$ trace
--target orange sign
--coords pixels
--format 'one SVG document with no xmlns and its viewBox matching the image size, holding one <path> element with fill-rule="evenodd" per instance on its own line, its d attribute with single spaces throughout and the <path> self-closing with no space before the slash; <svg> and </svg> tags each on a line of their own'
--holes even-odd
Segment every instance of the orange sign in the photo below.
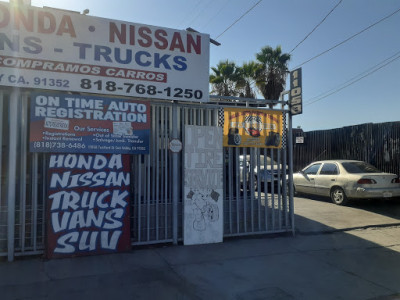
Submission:
<svg viewBox="0 0 400 300">
<path fill-rule="evenodd" d="M 247 147 L 270 148 L 282 148 L 283 119 L 283 112 L 269 110 L 265 110 L 245 108 L 224 108 L 224 126 L 223 147 Z"/>
</svg>

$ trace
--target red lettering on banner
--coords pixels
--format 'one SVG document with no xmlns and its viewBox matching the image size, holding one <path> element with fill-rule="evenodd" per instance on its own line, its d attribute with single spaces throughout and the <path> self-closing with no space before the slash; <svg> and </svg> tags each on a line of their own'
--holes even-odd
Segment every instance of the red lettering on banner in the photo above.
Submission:
<svg viewBox="0 0 400 300">
<path fill-rule="evenodd" d="M 0 55 L 0 67 L 19 69 L 24 69 L 42 71 L 47 71 L 59 73 L 79 74 L 83 74 L 97 76 L 102 76 L 118 78 L 123 78 L 135 80 L 159 82 L 167 82 L 167 74 L 162 72 L 157 72 L 140 70 L 121 68 L 116 68 L 74 63 L 68 63 L 35 59 L 18 58 L 14 57 Z"/>
<path fill-rule="evenodd" d="M 200 35 L 196 35 L 188 32 L 185 33 L 177 31 L 173 32 L 172 36 L 168 36 L 168 32 L 162 29 L 158 29 L 153 32 L 151 28 L 144 26 L 136 27 L 132 25 L 129 26 L 129 32 L 126 24 L 120 24 L 118 25 L 114 22 L 109 22 L 109 43 L 116 43 L 133 45 L 137 44 L 145 48 L 154 47 L 161 50 L 167 49 L 171 51 L 178 51 L 184 53 L 194 53 L 201 56 L 201 45 L 202 41 Z M 184 42 L 186 37 L 186 43 Z"/>
<path fill-rule="evenodd" d="M 192 53 L 192 47 L 196 54 L 201 54 L 201 37 L 198 35 L 196 35 L 196 41 L 194 40 L 192 35 L 190 34 L 188 34 L 187 37 L 187 51 L 188 53 Z"/>
<path fill-rule="evenodd" d="M 151 47 L 152 43 L 152 39 L 150 35 L 151 33 L 151 29 L 147 27 L 140 27 L 138 31 L 139 35 L 142 39 L 139 39 L 138 42 L 140 46 L 145 47 Z"/>
<path fill-rule="evenodd" d="M 155 31 L 155 38 L 159 41 L 155 42 L 155 47 L 158 49 L 163 50 L 167 48 L 168 46 L 168 41 L 165 37 L 168 35 L 166 31 L 160 29 Z"/>
<path fill-rule="evenodd" d="M 17 30 L 24 28 L 27 32 L 34 32 L 37 27 L 37 33 L 62 35 L 66 34 L 76 38 L 76 33 L 70 16 L 63 14 L 60 21 L 58 25 L 56 20 L 60 19 L 55 17 L 50 11 L 39 11 L 29 8 L 13 7 L 9 9 L 6 5 L 0 4 L 0 29 L 10 25 Z"/>
<path fill-rule="evenodd" d="M 170 49 L 168 50 L 174 51 L 177 47 L 181 52 L 185 52 L 185 50 L 183 44 L 182 39 L 179 33 L 177 32 L 175 32 L 172 39 Z"/>
<path fill-rule="evenodd" d="M 10 14 L 8 10 L 4 5 L 0 4 L 0 10 L 2 18 L 1 20 L 0 18 L 0 28 L 2 28 L 8 25 L 10 21 Z"/>
<path fill-rule="evenodd" d="M 47 12 L 42 12 L 41 10 L 38 14 L 39 18 L 38 19 L 38 29 L 39 33 L 49 34 L 55 31 L 55 17 L 51 14 Z M 46 23 L 48 24 L 46 28 L 45 22 Z"/>
</svg>

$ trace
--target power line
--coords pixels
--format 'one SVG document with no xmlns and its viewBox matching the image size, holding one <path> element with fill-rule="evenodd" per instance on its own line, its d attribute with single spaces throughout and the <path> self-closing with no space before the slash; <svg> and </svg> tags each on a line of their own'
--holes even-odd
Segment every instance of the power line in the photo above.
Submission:
<svg viewBox="0 0 400 300">
<path fill-rule="evenodd" d="M 205 11 L 209 8 L 209 6 L 213 1 L 214 0 L 209 0 L 203 8 L 203 9 L 199 11 L 197 15 L 191 20 L 192 21 L 188 23 L 190 27 Z"/>
<path fill-rule="evenodd" d="M 214 39 L 218 39 L 220 37 L 232 27 L 238 22 L 246 15 L 252 10 L 259 4 L 264 0 L 260 0 L 255 4 L 248 10 L 243 14 L 235 21 L 229 26 L 220 34 Z"/>
<path fill-rule="evenodd" d="M 309 62 L 321 56 L 343 44 L 347 42 L 355 37 L 371 28 L 385 20 L 391 17 L 400 11 L 400 8 L 385 17 L 376 22 L 371 25 L 370 25 L 357 33 L 353 35 L 341 42 L 328 49 L 317 55 L 313 57 L 302 63 L 295 68 L 293 69 L 296 69 Z"/>
<path fill-rule="evenodd" d="M 204 27 L 204 29 L 208 27 L 209 27 L 213 20 L 217 19 L 216 18 L 223 10 L 230 1 L 231 0 L 226 0 L 216 14 L 210 17 L 204 24 L 207 24 Z"/>
<path fill-rule="evenodd" d="M 322 98 L 327 94 L 332 93 L 330 92 L 335 91 L 338 89 L 342 86 L 345 85 L 350 82 L 371 71 L 372 71 L 381 65 L 395 57 L 395 56 L 400 55 L 400 50 L 393 55 L 385 59 L 372 67 L 371 67 L 357 75 L 351 78 L 345 82 L 335 87 L 316 96 L 309 99 L 308 98 L 308 102 L 305 102 L 305 105 L 312 103 L 314 99 L 317 99 Z"/>
<path fill-rule="evenodd" d="M 181 28 L 186 22 L 186 21 L 193 12 L 196 12 L 201 3 L 201 0 L 198 0 L 198 1 L 190 13 L 189 15 L 188 13 L 176 28 Z"/>
<path fill-rule="evenodd" d="M 321 100 L 326 98 L 348 87 L 361 80 L 374 73 L 392 63 L 398 59 L 400 58 L 400 51 L 395 54 L 374 66 L 374 67 L 371 68 L 374 70 L 368 69 L 372 71 L 365 71 L 368 72 L 364 75 L 358 78 L 357 77 L 364 73 L 366 72 L 364 72 L 359 75 L 354 77 L 348 81 L 342 84 L 343 86 L 339 88 L 335 89 L 331 92 L 329 94 L 329 91 L 321 94 L 321 95 L 325 95 L 320 97 L 318 96 L 310 99 L 314 99 L 317 98 L 316 100 L 309 102 L 305 103 L 305 105 L 310 105 Z M 388 61 L 385 63 L 383 62 Z M 383 65 L 381 64 L 384 63 Z"/>
<path fill-rule="evenodd" d="M 344 0 L 340 0 L 331 10 L 317 25 L 313 28 L 311 32 L 306 35 L 289 53 L 291 53 L 301 44 L 319 27 L 327 18 L 342 2 Z"/>
</svg>

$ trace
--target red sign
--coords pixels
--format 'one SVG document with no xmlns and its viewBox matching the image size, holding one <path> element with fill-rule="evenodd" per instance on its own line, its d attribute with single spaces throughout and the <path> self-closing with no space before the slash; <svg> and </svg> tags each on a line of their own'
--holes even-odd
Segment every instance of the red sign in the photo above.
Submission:
<svg viewBox="0 0 400 300">
<path fill-rule="evenodd" d="M 62 94 L 33 93 L 31 97 L 30 140 L 30 152 L 71 153 L 109 153 L 132 154 L 149 154 L 150 125 L 150 102 L 135 101 L 113 98 L 107 98 L 95 96 L 89 96 Z"/>
<path fill-rule="evenodd" d="M 130 195 L 129 191 L 130 179 L 130 164 L 128 155 L 114 154 L 54 154 L 50 156 L 49 167 L 48 197 L 47 214 L 49 222 L 47 228 L 48 237 L 47 244 L 47 257 L 51 258 L 90 255 L 126 251 L 130 249 Z"/>
</svg>

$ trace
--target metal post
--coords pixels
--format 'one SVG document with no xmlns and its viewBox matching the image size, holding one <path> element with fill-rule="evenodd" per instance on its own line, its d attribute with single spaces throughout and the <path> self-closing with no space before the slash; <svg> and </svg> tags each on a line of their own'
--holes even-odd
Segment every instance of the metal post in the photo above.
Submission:
<svg viewBox="0 0 400 300">
<path fill-rule="evenodd" d="M 38 208 L 38 174 L 39 176 L 38 154 L 36 151 L 34 154 L 33 152 L 32 169 L 31 177 L 32 179 L 32 211 L 34 212 L 33 219 L 32 235 L 33 243 L 33 250 L 36 251 L 37 249 L 37 226 Z M 44 211 L 44 206 L 43 209 Z"/>
<path fill-rule="evenodd" d="M 20 184 L 20 219 L 19 223 L 20 227 L 20 240 L 21 252 L 25 251 L 26 220 L 26 198 L 27 190 L 26 192 L 27 174 L 27 154 L 28 156 L 27 146 L 28 124 L 27 126 L 28 118 L 28 98 L 27 93 L 23 93 L 19 98 L 20 112 L 21 117 L 20 124 L 20 161 L 21 165 L 20 166 L 19 180 Z M 35 215 L 37 215 L 37 210 L 32 210 Z M 32 231 L 35 232 L 37 227 L 35 226 Z"/>
<path fill-rule="evenodd" d="M 288 113 L 289 117 L 289 121 L 288 123 L 289 127 L 288 140 L 289 161 L 289 198 L 290 204 L 289 209 L 291 220 L 292 230 L 292 234 L 295 235 L 294 216 L 294 200 L 293 179 L 293 144 L 292 123 L 292 116 L 290 112 Z"/>
<path fill-rule="evenodd" d="M 0 125 L 0 133 L 4 132 L 3 131 L 3 102 L 5 101 L 5 97 L 4 92 L 0 90 L 0 114 L 1 118 Z M 2 168 L 3 154 L 3 136 L 4 135 L 0 134 L 0 172 L 2 171 L 3 167 Z M 3 194 L 2 185 L 2 176 L 0 176 L 0 225 L 2 225 L 1 215 L 3 215 L 2 212 L 2 199 Z"/>
<path fill-rule="evenodd" d="M 172 214 L 173 218 L 172 222 L 173 230 L 173 244 L 178 244 L 178 193 L 179 189 L 178 174 L 178 153 L 173 151 L 172 156 L 172 195 Z M 178 139 L 177 108 L 177 104 L 173 102 L 172 109 L 172 136 L 171 134 L 172 139 Z"/>
<path fill-rule="evenodd" d="M 289 169 L 288 179 L 287 183 L 289 184 L 289 216 L 291 219 L 292 232 L 293 236 L 295 235 L 294 214 L 294 197 L 293 174 L 293 144 L 292 121 L 292 115 L 290 110 L 290 106 L 289 104 L 288 121 L 288 134 L 287 138 L 288 142 L 287 145 L 289 157 L 288 165 Z M 291 92 L 289 91 L 285 91 L 281 93 L 280 97 L 280 101 L 282 104 L 282 108 L 283 110 L 284 106 L 288 104 L 284 100 L 284 96 L 289 94 Z"/>
<path fill-rule="evenodd" d="M 8 253 L 8 261 L 11 262 L 14 260 L 14 249 L 15 227 L 15 218 L 16 184 L 17 151 L 18 122 L 18 105 L 20 94 L 19 90 L 14 90 L 11 94 L 10 98 L 9 111 L 9 149 L 8 172 L 8 178 L 9 178 L 7 190 L 8 192 L 7 196 L 8 206 L 7 204 L 8 209 L 7 214 L 8 218 L 7 227 Z"/>
</svg>

